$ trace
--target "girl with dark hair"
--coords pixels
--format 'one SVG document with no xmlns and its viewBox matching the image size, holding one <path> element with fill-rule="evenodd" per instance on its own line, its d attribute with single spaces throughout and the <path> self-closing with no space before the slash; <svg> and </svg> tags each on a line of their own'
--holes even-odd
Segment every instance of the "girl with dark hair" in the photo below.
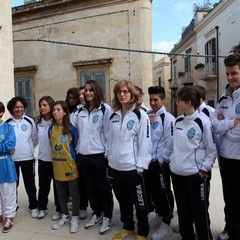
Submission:
<svg viewBox="0 0 240 240">
<path fill-rule="evenodd" d="M 75 87 L 71 88 L 67 91 L 66 101 L 69 111 L 70 114 L 73 113 L 74 110 L 77 109 L 77 105 L 78 106 L 80 102 L 79 97 L 79 89 Z"/>
<path fill-rule="evenodd" d="M 39 107 L 40 115 L 37 122 L 37 128 L 39 144 L 38 159 L 38 167 L 39 187 L 38 196 L 39 204 L 38 208 L 39 210 L 38 219 L 44 218 L 47 213 L 48 196 L 50 191 L 51 182 L 53 178 L 53 170 L 51 152 L 51 148 L 48 133 L 49 129 L 52 124 L 52 120 L 53 116 L 52 113 L 54 102 L 53 98 L 50 96 L 43 96 L 39 101 Z M 55 184 L 53 182 L 54 192 L 54 196 L 56 211 L 52 216 L 52 220 L 56 220 L 60 218 L 61 214 L 59 213 L 61 212 L 59 203 L 56 190 Z"/>
<path fill-rule="evenodd" d="M 53 165 L 54 179 L 56 185 L 58 197 L 62 213 L 61 218 L 57 223 L 52 226 L 52 229 L 56 230 L 60 228 L 69 223 L 70 219 L 67 203 L 67 190 L 68 188 L 71 198 L 72 196 L 73 210 L 71 220 L 71 224 L 70 233 L 76 233 L 79 229 L 79 221 L 78 217 L 79 213 L 79 207 L 80 199 L 78 191 L 78 172 L 76 162 L 76 154 L 75 150 L 77 142 L 77 132 L 75 128 L 70 124 L 69 115 L 67 104 L 65 101 L 56 101 L 53 106 L 53 121 L 52 126 L 49 130 L 49 134 L 51 145 L 52 161 Z"/>
<path fill-rule="evenodd" d="M 115 240 L 124 239 L 133 235 L 134 235 L 133 205 L 135 205 L 137 221 L 137 240 L 146 240 L 149 232 L 148 217 L 148 210 L 144 186 L 143 171 L 147 169 L 151 160 L 151 149 L 150 124 L 147 113 L 141 108 L 141 96 L 139 92 L 130 81 L 122 80 L 117 83 L 114 87 L 114 91 L 113 108 L 114 112 L 110 117 L 107 153 L 109 164 L 109 177 L 112 181 L 113 190 L 120 206 L 121 220 L 123 223 L 123 229 L 112 238 Z"/>
<path fill-rule="evenodd" d="M 169 149 L 171 153 L 169 160 L 172 174 L 172 179 L 175 197 L 178 211 L 179 221 L 179 228 L 182 239 L 194 240 L 195 238 L 193 223 L 195 226 L 198 240 L 212 240 L 212 236 L 210 228 L 210 222 L 208 210 L 209 202 L 209 186 L 208 173 L 211 169 L 214 163 L 217 153 L 215 144 L 212 132 L 212 128 L 210 120 L 201 114 L 198 109 L 200 105 L 200 96 L 198 90 L 191 86 L 185 86 L 178 91 L 177 96 L 177 106 L 182 115 L 177 118 L 175 123 L 172 142 L 167 146 L 171 146 Z"/>
<path fill-rule="evenodd" d="M 79 135 L 79 139 L 77 149 L 77 159 L 79 171 L 82 175 L 85 182 L 88 194 L 90 205 L 93 211 L 93 215 L 90 221 L 85 225 L 85 229 L 91 229 L 103 223 L 102 224 L 99 231 L 100 234 L 106 234 L 111 229 L 112 207 L 112 201 L 110 189 L 107 180 L 106 174 L 108 162 L 104 155 L 106 146 L 106 140 L 109 120 L 111 113 L 111 107 L 102 102 L 103 98 L 103 92 L 99 83 L 93 79 L 86 82 L 84 93 L 85 99 L 85 105 L 79 109 L 75 125 L 77 128 Z M 101 215 L 103 211 L 104 216 Z"/>
<path fill-rule="evenodd" d="M 78 110 L 83 106 L 85 105 L 85 101 L 84 92 L 85 86 L 81 86 L 79 89 L 79 103 L 77 107 L 75 109 L 70 115 L 70 122 L 74 125 L 76 121 L 76 118 L 78 114 Z"/>
<path fill-rule="evenodd" d="M 36 195 L 35 174 L 35 167 L 34 150 L 38 143 L 36 125 L 33 119 L 29 117 L 24 114 L 25 108 L 27 107 L 27 103 L 24 98 L 19 96 L 13 98 L 8 102 L 7 107 L 9 112 L 13 116 L 6 121 L 11 124 L 14 128 L 15 133 L 16 137 L 16 144 L 14 156 L 14 161 L 18 178 L 20 174 L 20 167 L 21 169 L 22 175 L 26 192 L 27 192 L 29 203 L 29 209 L 31 210 L 31 214 L 32 218 L 36 218 L 39 212 L 38 209 L 38 203 Z M 18 179 L 17 186 L 20 184 Z"/>
</svg>

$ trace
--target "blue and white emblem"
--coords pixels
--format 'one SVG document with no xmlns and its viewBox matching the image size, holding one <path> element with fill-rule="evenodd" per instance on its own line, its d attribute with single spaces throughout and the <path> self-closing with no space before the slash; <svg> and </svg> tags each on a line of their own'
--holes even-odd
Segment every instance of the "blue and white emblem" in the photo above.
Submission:
<svg viewBox="0 0 240 240">
<path fill-rule="evenodd" d="M 236 105 L 235 109 L 235 113 L 238 115 L 240 115 L 240 102 Z"/>
<path fill-rule="evenodd" d="M 155 130 L 159 125 L 159 121 L 154 121 L 152 125 L 153 130 Z"/>
<path fill-rule="evenodd" d="M 187 135 L 188 139 L 190 140 L 195 136 L 196 132 L 197 131 L 193 128 L 192 128 L 188 130 Z"/>
<path fill-rule="evenodd" d="M 60 137 L 60 141 L 64 144 L 66 144 L 68 141 L 68 135 L 66 134 L 62 134 Z"/>
<path fill-rule="evenodd" d="M 129 120 L 127 123 L 127 129 L 130 130 L 133 128 L 135 121 L 133 120 Z"/>
<path fill-rule="evenodd" d="M 23 132 L 27 131 L 28 127 L 26 124 L 22 124 L 21 127 L 22 131 L 25 131 Z"/>
<path fill-rule="evenodd" d="M 92 121 L 94 124 L 98 122 L 99 119 L 99 115 L 95 115 L 92 117 Z"/>
</svg>

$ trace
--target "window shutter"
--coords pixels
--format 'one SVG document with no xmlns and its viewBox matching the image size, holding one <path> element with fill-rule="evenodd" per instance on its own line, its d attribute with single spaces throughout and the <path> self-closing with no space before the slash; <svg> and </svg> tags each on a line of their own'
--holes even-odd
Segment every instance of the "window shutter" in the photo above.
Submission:
<svg viewBox="0 0 240 240">
<path fill-rule="evenodd" d="M 26 101 L 28 105 L 28 106 L 25 110 L 26 115 L 31 116 L 33 115 L 33 107 L 32 90 L 32 78 L 23 78 L 21 79 L 16 79 L 15 82 L 15 95 L 23 97 Z"/>
</svg>

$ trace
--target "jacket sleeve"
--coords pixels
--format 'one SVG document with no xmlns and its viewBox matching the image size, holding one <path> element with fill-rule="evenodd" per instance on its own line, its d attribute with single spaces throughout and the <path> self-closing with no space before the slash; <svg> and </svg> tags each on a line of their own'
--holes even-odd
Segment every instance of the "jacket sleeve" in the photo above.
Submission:
<svg viewBox="0 0 240 240">
<path fill-rule="evenodd" d="M 238 124 L 238 125 L 234 127 L 227 131 L 226 136 L 229 140 L 236 142 L 239 142 L 240 140 L 240 124 Z"/>
<path fill-rule="evenodd" d="M 38 144 L 38 137 L 37 128 L 35 122 L 34 123 L 33 119 L 31 119 L 32 125 L 32 129 L 31 136 L 33 143 L 34 148 L 36 148 L 36 147 Z"/>
<path fill-rule="evenodd" d="M 214 133 L 217 134 L 224 134 L 232 128 L 234 127 L 234 121 L 235 120 L 226 118 L 222 120 L 218 120 L 217 116 L 219 115 L 217 114 L 222 114 L 220 106 L 220 104 L 217 104 L 217 106 L 215 112 L 213 112 L 211 119 L 212 124 Z"/>
<path fill-rule="evenodd" d="M 205 152 L 206 152 L 204 160 L 202 164 L 201 169 L 205 171 L 209 171 L 212 167 L 214 163 L 217 156 L 216 144 L 215 143 L 212 128 L 212 126 L 210 121 L 206 121 L 204 122 L 203 133 L 203 147 L 205 148 Z"/>
<path fill-rule="evenodd" d="M 73 144 L 75 151 L 76 151 L 78 140 L 78 133 L 75 127 L 71 124 L 71 135 Z"/>
<path fill-rule="evenodd" d="M 148 169 L 148 166 L 151 160 L 151 151 L 152 145 L 151 141 L 150 122 L 147 114 L 142 109 L 141 112 L 141 117 L 139 122 L 137 138 L 138 151 L 136 154 L 136 167 L 140 169 Z"/>
<path fill-rule="evenodd" d="M 166 114 L 167 118 L 164 121 L 164 147 L 160 154 L 158 161 L 162 164 L 163 162 L 168 161 L 169 161 L 170 154 L 171 152 L 170 147 L 167 146 L 170 144 L 171 140 L 173 137 L 173 125 L 174 127 L 175 118 L 172 116 Z"/>
<path fill-rule="evenodd" d="M 112 110 L 110 106 L 106 104 L 104 104 L 106 108 L 103 118 L 103 128 L 104 136 L 105 140 L 104 138 L 104 144 L 105 150 L 106 152 L 108 141 L 109 130 L 110 124 L 109 126 L 110 122 L 110 117 L 112 113 Z"/>
<path fill-rule="evenodd" d="M 10 152 L 12 150 L 13 150 L 16 144 L 16 139 L 14 129 L 11 124 L 5 123 L 6 124 L 5 133 L 6 133 L 5 137 L 1 143 L 0 144 L 0 153 L 6 153 L 6 154 Z"/>
</svg>

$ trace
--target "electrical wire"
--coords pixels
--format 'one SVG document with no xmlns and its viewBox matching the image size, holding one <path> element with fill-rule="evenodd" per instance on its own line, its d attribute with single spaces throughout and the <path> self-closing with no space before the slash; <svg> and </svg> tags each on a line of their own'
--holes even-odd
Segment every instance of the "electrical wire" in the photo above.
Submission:
<svg viewBox="0 0 240 240">
<path fill-rule="evenodd" d="M 17 40 L 13 40 L 13 42 L 38 42 L 56 44 L 71 46 L 82 47 L 97 49 L 101 49 L 117 51 L 130 52 L 137 53 L 156 54 L 166 55 L 170 56 L 193 57 L 216 57 L 216 55 L 209 55 L 191 54 L 173 53 L 160 52 L 156 51 L 151 51 L 141 50 L 131 49 L 117 48 L 100 46 L 85 44 L 74 43 L 59 41 L 50 40 L 38 39 L 15 39 Z M 220 58 L 224 58 L 227 56 L 217 56 Z"/>
</svg>

